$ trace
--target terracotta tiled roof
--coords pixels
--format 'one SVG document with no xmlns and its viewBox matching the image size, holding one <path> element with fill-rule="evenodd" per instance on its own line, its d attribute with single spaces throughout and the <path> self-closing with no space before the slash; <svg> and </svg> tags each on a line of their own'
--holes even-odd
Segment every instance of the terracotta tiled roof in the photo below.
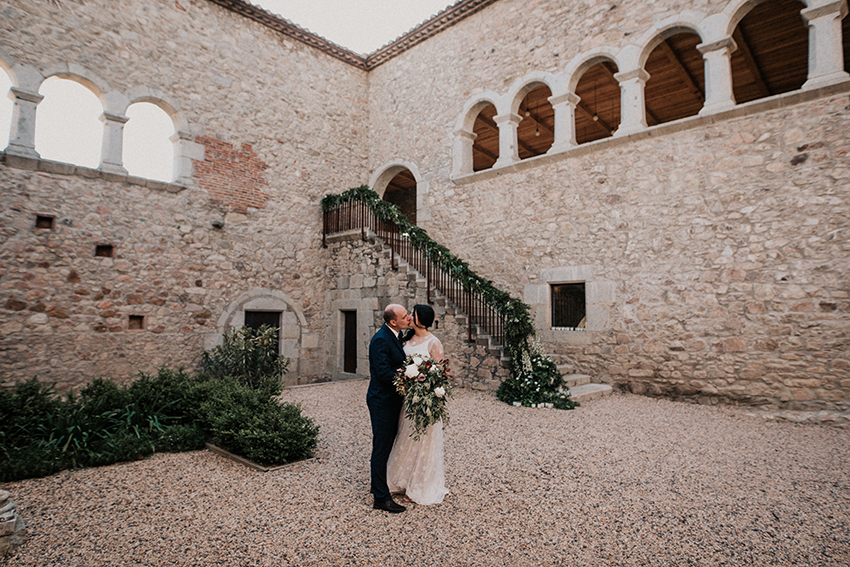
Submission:
<svg viewBox="0 0 850 567">
<path fill-rule="evenodd" d="M 353 66 L 366 70 L 370 70 L 380 65 L 471 15 L 494 3 L 499 0 L 460 0 L 381 48 L 365 57 L 332 42 L 286 19 L 276 15 L 245 0 L 209 0 L 238 14 L 251 19 L 280 33 L 311 46 Z"/>
</svg>

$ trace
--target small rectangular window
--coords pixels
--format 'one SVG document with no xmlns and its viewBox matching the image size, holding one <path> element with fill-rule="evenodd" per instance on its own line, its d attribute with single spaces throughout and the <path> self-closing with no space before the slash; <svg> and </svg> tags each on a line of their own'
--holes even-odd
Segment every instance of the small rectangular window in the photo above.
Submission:
<svg viewBox="0 0 850 567">
<path fill-rule="evenodd" d="M 41 215 L 36 215 L 35 228 L 42 229 L 50 230 L 54 229 L 54 222 L 55 220 L 53 216 Z"/>
<path fill-rule="evenodd" d="M 114 257 L 114 249 L 113 245 L 96 245 L 95 253 L 95 257 L 103 257 L 110 258 Z"/>
<path fill-rule="evenodd" d="M 579 283 L 551 284 L 552 328 L 567 330 L 586 330 L 586 307 L 585 282 Z"/>
<path fill-rule="evenodd" d="M 136 315 L 130 315 L 128 322 L 128 330 L 144 330 L 144 316 Z"/>
</svg>

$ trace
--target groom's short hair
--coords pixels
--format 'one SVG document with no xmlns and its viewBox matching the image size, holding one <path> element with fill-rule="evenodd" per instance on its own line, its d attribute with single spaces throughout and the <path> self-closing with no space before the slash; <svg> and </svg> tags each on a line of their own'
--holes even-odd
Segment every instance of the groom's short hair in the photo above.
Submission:
<svg viewBox="0 0 850 567">
<path fill-rule="evenodd" d="M 383 316 L 385 323 L 389 324 L 392 320 L 396 319 L 398 310 L 400 306 L 395 304 L 391 304 L 385 307 Z"/>
</svg>

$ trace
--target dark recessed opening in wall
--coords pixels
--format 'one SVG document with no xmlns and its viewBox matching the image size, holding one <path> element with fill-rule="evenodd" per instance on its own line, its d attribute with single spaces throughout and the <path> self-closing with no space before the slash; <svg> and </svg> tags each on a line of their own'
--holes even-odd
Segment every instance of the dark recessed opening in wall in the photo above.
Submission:
<svg viewBox="0 0 850 567">
<path fill-rule="evenodd" d="M 535 88 L 526 95 L 520 104 L 519 114 L 522 118 L 517 129 L 518 157 L 524 159 L 544 154 L 550 149 L 554 141 L 554 110 L 548 99 L 552 96 L 549 87 L 542 85 Z"/>
<path fill-rule="evenodd" d="M 144 330 L 144 316 L 138 315 L 130 315 L 128 321 L 128 330 Z"/>
<path fill-rule="evenodd" d="M 649 75 L 645 88 L 645 103 L 647 124 L 651 126 L 698 114 L 704 105 L 705 97 L 704 64 L 703 56 L 695 47 L 702 42 L 699 35 L 688 32 L 683 32 L 664 39 L 651 53 L 645 65 L 645 70 Z"/>
<path fill-rule="evenodd" d="M 383 200 L 396 206 L 407 219 L 410 223 L 415 225 L 417 220 L 417 186 L 415 178 L 409 170 L 404 169 L 393 177 L 387 186 L 383 195 Z"/>
<path fill-rule="evenodd" d="M 275 335 L 276 341 L 275 350 L 279 353 L 279 342 L 281 322 L 281 312 L 277 311 L 245 311 L 245 315 L 244 324 L 253 329 L 258 329 L 263 325 L 267 325 L 278 330 Z"/>
<path fill-rule="evenodd" d="M 114 249 L 113 245 L 96 245 L 95 252 L 95 257 L 99 257 L 112 258 L 114 257 Z"/>
<path fill-rule="evenodd" d="M 603 61 L 588 69 L 581 77 L 576 87 L 576 95 L 581 99 L 575 110 L 575 127 L 577 144 L 581 144 L 612 136 L 620 124 L 620 86 L 614 75 L 618 72 L 618 68 L 613 62 Z"/>
<path fill-rule="evenodd" d="M 738 104 L 799 89 L 808 77 L 809 29 L 800 12 L 805 8 L 804 4 L 795 0 L 773 0 L 756 6 L 741 19 L 732 36 L 738 48 L 731 55 L 732 80 L 735 100 Z"/>
<path fill-rule="evenodd" d="M 474 121 L 473 132 L 475 135 L 473 143 L 473 171 L 479 171 L 493 167 L 499 156 L 499 130 L 497 125 L 494 120 L 496 109 L 494 105 L 490 104 L 481 110 Z"/>
<path fill-rule="evenodd" d="M 344 328 L 343 349 L 343 371 L 347 373 L 356 373 L 357 367 L 357 333 L 357 315 L 356 311 L 342 311 Z"/>
<path fill-rule="evenodd" d="M 584 330 L 586 326 L 586 305 L 585 282 L 578 283 L 551 284 L 552 329 Z"/>
<path fill-rule="evenodd" d="M 36 215 L 35 228 L 39 229 L 43 229 L 50 230 L 54 229 L 55 218 L 53 216 L 43 215 Z"/>
</svg>

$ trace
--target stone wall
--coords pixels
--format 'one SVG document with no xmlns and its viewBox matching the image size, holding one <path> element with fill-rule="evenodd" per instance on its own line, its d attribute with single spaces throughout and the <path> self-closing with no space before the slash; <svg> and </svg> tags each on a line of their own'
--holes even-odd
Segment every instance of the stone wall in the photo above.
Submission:
<svg viewBox="0 0 850 567">
<path fill-rule="evenodd" d="M 191 176 L 169 184 L 146 183 L 111 169 L 93 170 L 8 154 L 0 169 L 0 383 L 7 385 L 30 378 L 58 382 L 61 389 L 77 387 L 98 376 L 126 379 L 162 364 L 195 366 L 202 348 L 214 345 L 227 325 L 240 323 L 242 309 L 273 306 L 282 312 L 284 354 L 294 358 L 293 383 L 324 379 L 325 284 L 319 200 L 327 193 L 361 183 L 365 177 L 366 73 L 207 1 L 0 1 L 0 59 L 16 85 L 37 92 L 39 81 L 56 74 L 90 85 L 110 112 L 121 115 L 116 101 L 153 100 L 172 114 Z M 53 230 L 34 228 L 36 214 L 56 217 Z M 94 257 L 95 245 L 113 244 L 114 258 Z M 144 316 L 142 330 L 131 329 L 130 316 Z"/>
<path fill-rule="evenodd" d="M 685 10 L 673 2 L 569 3 L 502 0 L 378 68 L 370 76 L 370 103 L 372 119 L 370 158 L 374 178 L 386 162 L 414 163 L 429 189 L 426 203 L 431 216 L 419 224 L 485 277 L 533 306 L 537 326 L 551 351 L 578 371 L 641 393 L 802 409 L 850 408 L 848 262 L 850 215 L 848 208 L 850 87 L 846 81 L 829 88 L 781 95 L 710 116 L 688 118 L 625 137 L 608 139 L 505 167 L 453 179 L 452 143 L 465 103 L 478 97 L 516 92 L 523 77 L 560 72 L 584 53 L 618 53 L 672 22 L 698 21 L 735 7 L 730 3 L 691 2 Z M 588 330 L 553 331 L 549 322 L 549 283 L 588 282 Z"/>
</svg>

